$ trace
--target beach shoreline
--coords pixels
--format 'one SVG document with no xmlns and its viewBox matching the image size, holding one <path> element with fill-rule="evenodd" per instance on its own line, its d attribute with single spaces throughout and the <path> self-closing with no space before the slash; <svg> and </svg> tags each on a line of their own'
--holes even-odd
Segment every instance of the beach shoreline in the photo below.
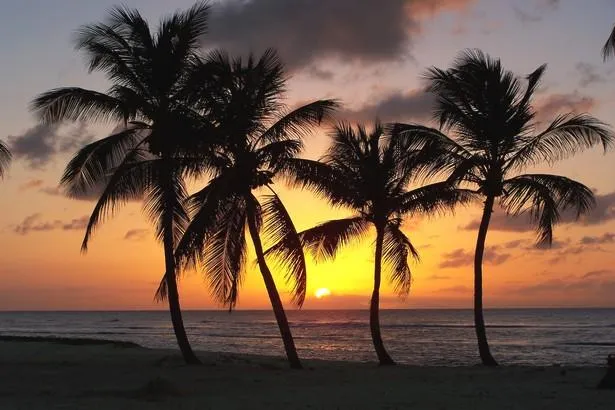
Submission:
<svg viewBox="0 0 615 410">
<path fill-rule="evenodd" d="M 81 339 L 29 340 L 5 337 L 0 343 L 0 403 L 2 409 L 92 408 L 109 409 L 173 408 L 190 409 L 293 408 L 376 409 L 380 408 L 455 409 L 533 409 L 546 408 L 569 409 L 611 409 L 615 400 L 615 391 L 602 391 L 595 388 L 605 371 L 604 367 L 502 367 L 491 369 L 479 366 L 463 367 L 439 367 L 399 366 L 383 368 L 371 363 L 305 360 L 303 371 L 290 370 L 282 357 L 206 352 L 197 352 L 203 362 L 203 366 L 184 366 L 178 351 L 153 349 L 110 341 L 85 342 Z"/>
</svg>

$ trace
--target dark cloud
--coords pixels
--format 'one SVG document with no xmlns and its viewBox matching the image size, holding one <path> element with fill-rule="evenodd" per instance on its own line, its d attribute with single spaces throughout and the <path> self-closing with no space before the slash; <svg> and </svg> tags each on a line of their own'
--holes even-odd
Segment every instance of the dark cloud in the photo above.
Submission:
<svg viewBox="0 0 615 410">
<path fill-rule="evenodd" d="M 582 87 L 586 87 L 594 84 L 598 84 L 606 82 L 607 80 L 605 76 L 599 72 L 596 66 L 592 64 L 584 62 L 580 62 L 576 64 L 575 68 L 579 76 L 579 85 Z"/>
<path fill-rule="evenodd" d="M 38 191 L 47 195 L 56 196 L 77 200 L 84 201 L 97 201 L 100 197 L 105 187 L 101 185 L 99 188 L 93 189 L 86 193 L 81 194 L 77 196 L 67 196 L 65 192 L 58 186 L 54 187 L 43 187 Z"/>
<path fill-rule="evenodd" d="M 145 229 L 133 229 L 128 231 L 127 231 L 124 237 L 125 240 L 136 241 L 140 241 L 144 239 L 148 236 L 149 232 L 149 230 Z"/>
<path fill-rule="evenodd" d="M 599 194 L 595 195 L 596 205 L 587 215 L 583 215 L 578 221 L 574 212 L 563 212 L 559 223 L 566 224 L 577 223 L 586 226 L 601 224 L 610 221 L 615 220 L 615 192 L 607 194 Z M 534 230 L 529 216 L 525 214 L 517 217 L 508 216 L 504 211 L 500 210 L 495 212 L 492 216 L 489 228 L 490 230 L 512 232 L 529 232 Z M 480 219 L 474 219 L 469 223 L 461 227 L 461 229 L 468 230 L 477 230 L 480 224 Z"/>
<path fill-rule="evenodd" d="M 57 154 L 75 153 L 77 149 L 93 140 L 93 136 L 87 129 L 86 124 L 80 124 L 76 126 L 66 127 L 59 125 L 47 125 L 39 124 L 27 130 L 20 135 L 8 136 L 8 145 L 15 158 L 23 160 L 32 168 L 37 169 L 41 169 L 50 163 Z"/>
<path fill-rule="evenodd" d="M 27 235 L 34 232 L 44 232 L 60 230 L 66 231 L 79 230 L 85 229 L 89 220 L 89 216 L 84 216 L 66 221 L 60 220 L 58 219 L 50 221 L 44 221 L 41 214 L 37 213 L 26 217 L 21 223 L 14 227 L 14 232 L 21 235 Z"/>
<path fill-rule="evenodd" d="M 444 259 L 439 265 L 440 268 L 452 268 L 472 265 L 474 261 L 474 253 L 460 248 L 449 253 L 445 253 L 442 257 Z M 493 265 L 499 265 L 508 260 L 511 256 L 511 254 L 502 252 L 500 246 L 496 246 L 485 249 L 483 258 L 484 262 Z"/>
<path fill-rule="evenodd" d="M 338 114 L 339 118 L 352 121 L 365 122 L 371 122 L 377 118 L 384 122 L 413 120 L 418 121 L 430 119 L 435 101 L 433 95 L 419 90 L 414 90 L 408 93 L 396 93 L 390 94 L 383 98 L 356 110 L 348 110 L 342 111 Z"/>
<path fill-rule="evenodd" d="M 21 191 L 25 191 L 41 187 L 44 183 L 44 181 L 39 179 L 33 179 L 35 180 L 30 180 L 19 186 L 19 190 Z"/>
<path fill-rule="evenodd" d="M 585 298 L 589 297 L 593 300 L 607 296 L 611 298 L 615 290 L 615 280 L 608 271 L 594 271 L 580 277 L 572 276 L 561 278 L 553 279 L 531 285 L 514 288 L 509 288 L 509 293 L 517 293 L 525 295 L 530 295 L 544 293 L 556 295 L 560 295 L 564 294 L 568 297 L 577 297 L 583 294 Z"/>
<path fill-rule="evenodd" d="M 233 54 L 244 54 L 249 51 L 260 52 L 269 47 L 274 47 L 279 51 L 286 64 L 292 69 L 305 67 L 311 62 L 331 57 L 346 61 L 378 62 L 397 60 L 408 56 L 412 45 L 413 37 L 420 33 L 423 21 L 440 12 L 447 10 L 463 10 L 475 0 L 441 0 L 437 2 L 424 0 L 335 0 L 264 0 L 254 1 L 230 0 L 217 5 L 213 10 L 209 34 L 205 40 L 207 45 L 224 48 Z"/>
<path fill-rule="evenodd" d="M 592 97 L 580 95 L 581 94 L 574 92 L 576 93 L 560 94 L 552 94 L 541 100 L 536 104 L 537 120 L 545 122 L 550 122 L 554 120 L 557 115 L 571 112 L 576 113 L 585 113 L 590 111 L 595 108 L 598 104 L 597 100 Z"/>
<path fill-rule="evenodd" d="M 316 66 L 312 66 L 306 70 L 306 73 L 311 77 L 315 79 L 323 81 L 327 81 L 331 80 L 335 77 L 335 73 L 333 71 L 320 68 Z"/>
<path fill-rule="evenodd" d="M 614 243 L 615 241 L 615 233 L 606 233 L 600 236 L 586 236 L 581 239 L 580 243 L 584 245 L 603 244 L 607 244 Z"/>
<path fill-rule="evenodd" d="M 531 5 L 530 8 L 521 8 L 517 6 L 512 7 L 515 15 L 517 19 L 524 23 L 536 23 L 541 21 L 551 12 L 557 10 L 560 4 L 560 0 L 534 0 L 534 4 Z"/>
</svg>

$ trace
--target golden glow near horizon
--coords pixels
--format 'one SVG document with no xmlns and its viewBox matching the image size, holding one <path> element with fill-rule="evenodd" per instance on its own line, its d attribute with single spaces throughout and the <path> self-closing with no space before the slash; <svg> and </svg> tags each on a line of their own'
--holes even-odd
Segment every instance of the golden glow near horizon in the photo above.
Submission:
<svg viewBox="0 0 615 410">
<path fill-rule="evenodd" d="M 324 297 L 329 296 L 331 295 L 331 291 L 327 288 L 320 288 L 316 290 L 314 294 L 317 299 L 321 299 Z"/>
</svg>

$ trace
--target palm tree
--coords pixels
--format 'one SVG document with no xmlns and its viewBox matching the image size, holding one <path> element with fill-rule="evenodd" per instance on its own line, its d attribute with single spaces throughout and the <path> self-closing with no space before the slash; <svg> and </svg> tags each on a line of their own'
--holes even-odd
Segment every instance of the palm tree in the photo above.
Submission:
<svg viewBox="0 0 615 410">
<path fill-rule="evenodd" d="M 286 167 L 292 182 L 300 186 L 311 188 L 334 206 L 341 206 L 353 210 L 354 214 L 347 218 L 329 221 L 300 233 L 301 241 L 317 260 L 333 258 L 341 247 L 366 235 L 370 227 L 374 227 L 376 235 L 375 246 L 374 283 L 370 306 L 370 325 L 372 340 L 380 365 L 391 365 L 396 364 L 386 350 L 381 335 L 379 316 L 380 290 L 383 261 L 390 272 L 390 279 L 400 296 L 408 295 L 411 285 L 411 272 L 408 262 L 409 256 L 418 259 L 418 253 L 401 228 L 403 218 L 421 214 L 430 215 L 452 209 L 457 204 L 468 200 L 472 193 L 443 182 L 408 189 L 409 183 L 423 180 L 444 168 L 442 142 L 411 131 L 404 126 L 394 126 L 388 134 L 378 122 L 370 133 L 362 125 L 354 129 L 348 123 L 340 123 L 334 129 L 332 136 L 333 142 L 322 162 L 299 159 L 289 161 Z M 293 248 L 287 247 L 285 243 L 279 243 L 267 252 L 284 256 Z"/>
<path fill-rule="evenodd" d="M 1 140 L 0 143 L 0 178 L 3 178 L 9 165 L 11 161 L 11 154 L 9 150 L 6 146 Z"/>
<path fill-rule="evenodd" d="M 43 122 L 84 121 L 121 122 L 125 127 L 107 137 L 87 145 L 79 151 L 66 167 L 61 182 L 69 195 L 74 196 L 104 187 L 90 218 L 82 245 L 82 252 L 87 251 L 89 241 L 96 228 L 120 205 L 129 200 L 144 199 L 144 208 L 156 227 L 157 239 L 163 242 L 165 261 L 165 279 L 169 292 L 169 308 L 177 341 L 186 363 L 193 364 L 200 363 L 190 347 L 183 323 L 177 287 L 174 248 L 188 222 L 188 216 L 182 204 L 187 195 L 184 177 L 186 172 L 197 172 L 198 168 L 190 158 L 190 153 L 197 145 L 197 130 L 202 128 L 200 117 L 185 103 L 192 90 L 186 86 L 198 57 L 201 37 L 206 33 L 209 8 L 207 2 L 203 1 L 184 11 L 179 11 L 163 19 L 156 31 L 152 32 L 148 23 L 137 10 L 120 7 L 112 9 L 106 22 L 82 26 L 76 36 L 76 48 L 85 52 L 89 63 L 89 71 L 102 71 L 111 83 L 109 90 L 105 93 L 75 87 L 54 89 L 38 96 L 32 103 L 32 108 Z"/>
<path fill-rule="evenodd" d="M 267 51 L 260 59 L 251 57 L 245 62 L 240 59 L 231 60 L 221 52 L 214 53 L 202 64 L 206 73 L 216 73 L 212 82 L 203 86 L 201 102 L 219 121 L 215 132 L 225 142 L 215 155 L 213 175 L 207 186 L 187 199 L 193 218 L 176 250 L 178 260 L 189 265 L 202 265 L 206 276 L 210 280 L 213 297 L 232 310 L 237 302 L 246 264 L 246 225 L 253 243 L 259 268 L 279 327 L 288 359 L 292 368 L 302 368 L 286 315 L 274 279 L 266 261 L 260 236 L 261 230 L 270 241 L 284 241 L 292 245 L 292 249 L 281 263 L 288 271 L 287 280 L 293 284 L 293 301 L 298 307 L 304 303 L 306 285 L 306 271 L 303 251 L 291 218 L 272 186 L 284 160 L 294 157 L 303 149 L 302 137 L 329 116 L 338 104 L 331 100 L 316 101 L 288 112 L 281 103 L 285 82 L 283 67 L 274 51 Z M 268 192 L 262 204 L 254 193 L 259 190 Z M 166 291 L 164 284 L 159 291 L 163 297 Z"/>
<path fill-rule="evenodd" d="M 461 54 L 451 69 L 443 70 L 434 67 L 427 71 L 428 90 L 436 96 L 437 104 L 434 114 L 441 129 L 455 136 L 458 143 L 450 148 L 458 163 L 449 180 L 474 185 L 484 198 L 483 213 L 478 233 L 474 263 L 474 318 L 480 356 L 484 365 L 493 366 L 498 365 L 490 351 L 487 339 L 483 314 L 482 266 L 487 232 L 496 199 L 509 215 L 529 214 L 536 227 L 538 244 L 551 245 L 553 237 L 553 227 L 560 219 L 561 212 L 571 210 L 579 217 L 590 209 L 594 202 L 592 191 L 580 183 L 562 176 L 546 174 L 517 174 L 528 166 L 543 162 L 552 163 L 595 145 L 602 145 L 605 149 L 615 141 L 608 126 L 588 114 L 568 114 L 557 116 L 543 131 L 538 131 L 537 114 L 531 104 L 533 95 L 545 71 L 544 64 L 526 77 L 527 84 L 524 88 L 519 78 L 503 68 L 499 59 L 494 59 L 477 50 L 470 50 Z M 444 138 L 438 129 L 418 131 Z"/>
<path fill-rule="evenodd" d="M 602 49 L 602 54 L 603 58 L 605 61 L 609 59 L 615 55 L 615 28 L 614 26 L 609 37 L 605 43 Z"/>
</svg>

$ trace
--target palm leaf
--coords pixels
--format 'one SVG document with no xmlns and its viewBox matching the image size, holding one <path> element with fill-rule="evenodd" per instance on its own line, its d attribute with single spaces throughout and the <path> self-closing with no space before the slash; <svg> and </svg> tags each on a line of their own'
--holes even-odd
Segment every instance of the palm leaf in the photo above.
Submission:
<svg viewBox="0 0 615 410">
<path fill-rule="evenodd" d="M 6 146 L 1 140 L 0 142 L 0 178 L 4 177 L 5 174 L 7 169 L 10 164 L 12 156 L 9 150 Z"/>
<path fill-rule="evenodd" d="M 515 177 L 505 181 L 504 186 L 505 195 L 502 199 L 502 204 L 508 213 L 512 215 L 518 215 L 528 212 L 538 231 L 538 243 L 551 245 L 553 238 L 553 227 L 560 219 L 560 212 L 567 210 L 573 210 L 577 218 L 586 213 L 596 204 L 592 191 L 584 185 L 565 177 L 546 174 L 527 174 Z"/>
<path fill-rule="evenodd" d="M 415 260 L 419 261 L 419 254 L 405 234 L 400 230 L 398 224 L 388 224 L 385 229 L 383 245 L 383 261 L 390 270 L 390 278 L 397 293 L 403 297 L 409 293 L 412 281 L 412 277 L 411 270 L 408 263 L 408 259 L 411 255 Z"/>
<path fill-rule="evenodd" d="M 615 55 L 615 28 L 614 26 L 609 36 L 602 49 L 602 55 L 605 61 L 609 59 Z"/>
<path fill-rule="evenodd" d="M 287 284 L 292 284 L 292 291 L 293 303 L 300 307 L 303 305 L 306 295 L 307 277 L 307 273 L 301 238 L 297 232 L 291 218 L 279 197 L 274 193 L 266 197 L 262 207 L 262 212 L 264 220 L 264 234 L 267 241 L 276 244 L 281 244 L 267 254 L 273 256 L 280 266 L 286 272 L 286 280 Z"/>
<path fill-rule="evenodd" d="M 546 130 L 530 139 L 507 160 L 506 169 L 520 168 L 530 164 L 534 164 L 544 161 L 551 163 L 555 161 L 567 158 L 582 150 L 590 148 L 596 145 L 601 145 L 605 150 L 613 145 L 615 138 L 612 131 L 606 124 L 587 114 L 581 114 L 575 115 L 570 114 L 557 117 Z"/>
<path fill-rule="evenodd" d="M 350 243 L 351 241 L 359 239 L 365 234 L 370 224 L 371 223 L 362 216 L 358 216 L 349 218 L 329 221 L 307 230 L 303 231 L 299 234 L 304 248 L 308 250 L 316 260 L 325 260 L 333 258 L 340 248 Z M 266 252 L 277 252 L 277 245 Z"/>
<path fill-rule="evenodd" d="M 53 89 L 38 96 L 31 103 L 30 108 L 41 121 L 45 123 L 56 123 L 64 121 L 92 121 L 115 122 L 124 122 L 129 118 L 130 114 L 129 110 L 117 99 L 105 94 L 76 87 L 61 88 Z"/>
<path fill-rule="evenodd" d="M 405 193 L 399 197 L 396 212 L 403 215 L 416 216 L 414 215 L 432 216 L 435 214 L 443 215 L 450 212 L 453 212 L 456 206 L 466 204 L 477 199 L 477 194 L 473 191 L 459 188 L 448 182 L 439 182 L 420 187 Z"/>
</svg>

